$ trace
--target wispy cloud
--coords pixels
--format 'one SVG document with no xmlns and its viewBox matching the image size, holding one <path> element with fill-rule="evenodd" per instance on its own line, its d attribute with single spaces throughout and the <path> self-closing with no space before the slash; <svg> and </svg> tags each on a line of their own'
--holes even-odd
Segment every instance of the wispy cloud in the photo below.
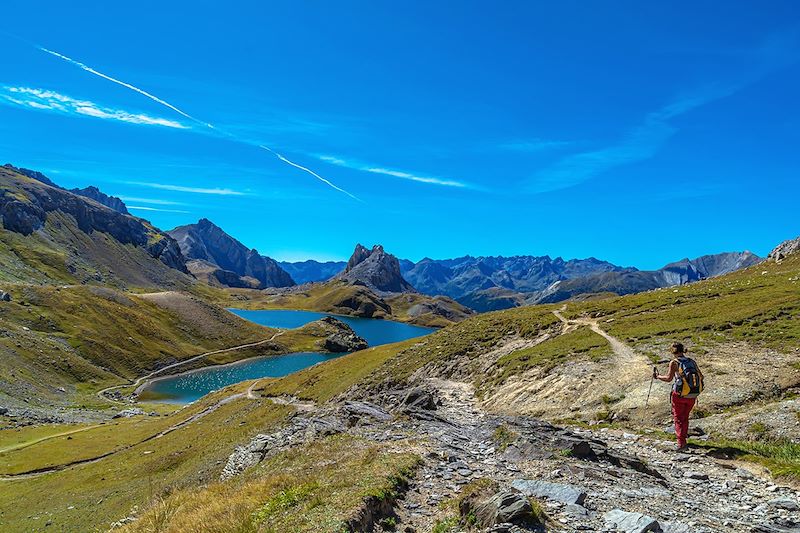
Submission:
<svg viewBox="0 0 800 533">
<path fill-rule="evenodd" d="M 149 115 L 105 107 L 87 100 L 76 99 L 54 91 L 27 87 L 0 86 L 0 100 L 9 104 L 37 110 L 56 112 L 66 114 L 87 116 L 101 119 L 114 120 L 134 124 L 160 126 L 181 129 L 188 128 L 179 122 Z"/>
<path fill-rule="evenodd" d="M 169 206 L 173 206 L 186 205 L 185 203 L 170 200 L 150 198 L 137 197 L 127 196 L 120 196 L 120 199 L 126 202 L 136 202 L 148 204 Z"/>
<path fill-rule="evenodd" d="M 191 115 L 172 104 L 132 84 L 113 77 L 97 70 L 79 61 L 58 52 L 42 47 L 37 47 L 43 52 L 65 61 L 87 72 L 133 91 L 189 119 L 236 141 L 257 146 L 272 153 L 281 161 L 310 175 L 334 189 L 347 195 L 356 200 L 361 201 L 358 197 L 333 183 L 312 170 L 290 160 L 271 148 L 261 144 L 252 143 L 233 134 L 219 129 L 212 124 L 201 120 Z"/>
<path fill-rule="evenodd" d="M 158 212 L 175 213 L 188 214 L 190 211 L 170 209 L 156 208 L 142 206 L 125 206 L 130 210 L 136 210 L 152 212 Z"/>
<path fill-rule="evenodd" d="M 800 46 L 800 33 L 795 29 L 770 35 L 761 46 L 739 54 L 753 63 L 749 70 L 725 82 L 719 82 L 677 97 L 671 102 L 646 116 L 640 124 L 629 130 L 619 142 L 606 147 L 569 155 L 535 175 L 527 187 L 530 192 L 545 192 L 571 187 L 617 167 L 634 163 L 651 158 L 678 130 L 673 120 L 693 110 L 737 93 L 775 71 L 797 63 Z"/>
<path fill-rule="evenodd" d="M 539 193 L 562 189 L 574 186 L 611 169 L 645 160 L 654 156 L 658 151 L 678 130 L 670 121 L 697 108 L 730 95 L 741 89 L 743 84 L 711 87 L 676 99 L 658 110 L 647 115 L 642 123 L 633 128 L 617 143 L 598 149 L 568 155 L 549 167 L 536 174 L 527 188 L 528 192 Z"/>
<path fill-rule="evenodd" d="M 422 183 L 444 186 L 462 188 L 472 188 L 472 186 L 466 183 L 454 180 L 437 177 L 416 174 L 404 171 L 386 168 L 367 164 L 359 161 L 347 159 L 329 155 L 316 155 L 317 158 L 330 164 L 343 167 L 375 174 L 385 175 L 417 182 Z"/>
<path fill-rule="evenodd" d="M 550 140 L 534 138 L 535 139 L 523 139 L 502 143 L 498 145 L 499 149 L 522 152 L 541 152 L 566 148 L 575 144 L 571 141 Z"/>
<path fill-rule="evenodd" d="M 247 194 L 246 192 L 238 191 L 226 188 L 211 188 L 193 187 L 170 184 L 151 182 L 146 182 L 130 181 L 126 184 L 153 188 L 163 190 L 200 194 L 230 196 L 243 196 Z"/>
</svg>

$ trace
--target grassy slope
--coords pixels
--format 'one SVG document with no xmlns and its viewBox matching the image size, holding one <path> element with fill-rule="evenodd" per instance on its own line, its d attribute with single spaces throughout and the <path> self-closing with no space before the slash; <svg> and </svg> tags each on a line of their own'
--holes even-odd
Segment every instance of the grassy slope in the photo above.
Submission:
<svg viewBox="0 0 800 533">
<path fill-rule="evenodd" d="M 257 469 L 227 483 L 216 483 L 198 490 L 183 491 L 157 502 L 139 520 L 123 530 L 127 532 L 175 532 L 266 531 L 308 533 L 341 531 L 343 524 L 367 497 L 385 498 L 391 495 L 404 476 L 412 470 L 418 461 L 412 453 L 401 453 L 385 444 L 379 445 L 344 436 L 336 436 L 284 452 L 265 461 Z"/>
<path fill-rule="evenodd" d="M 155 435 L 167 426 L 178 422 L 242 388 L 232 387 L 209 395 L 197 404 L 163 418 L 152 417 L 105 426 L 75 435 L 68 442 L 65 437 L 20 451 L 0 454 L 0 464 L 12 463 L 12 469 L 21 469 L 16 457 L 24 455 L 39 463 L 63 464 L 90 455 L 81 450 L 80 446 L 92 446 L 92 453 L 103 453 L 116 449 L 120 451 L 111 457 L 62 471 L 33 478 L 14 480 L 0 480 L 0 531 L 26 531 L 41 528 L 47 520 L 52 520 L 56 530 L 71 531 L 105 531 L 113 521 L 128 515 L 132 508 L 162 497 L 178 489 L 216 480 L 227 457 L 235 445 L 245 441 L 256 433 L 279 424 L 291 412 L 290 408 L 269 403 L 260 403 L 244 398 L 225 404 L 198 421 L 157 439 L 135 444 L 147 436 Z M 32 452 L 41 447 L 42 456 L 34 457 Z"/>
<path fill-rule="evenodd" d="M 794 254 L 780 264 L 769 261 L 728 275 L 674 288 L 670 288 L 622 297 L 569 305 L 567 315 L 574 316 L 585 314 L 602 317 L 609 333 L 631 343 L 668 338 L 686 339 L 699 346 L 728 341 L 744 341 L 785 351 L 800 347 L 800 260 L 800 255 Z"/>
</svg>

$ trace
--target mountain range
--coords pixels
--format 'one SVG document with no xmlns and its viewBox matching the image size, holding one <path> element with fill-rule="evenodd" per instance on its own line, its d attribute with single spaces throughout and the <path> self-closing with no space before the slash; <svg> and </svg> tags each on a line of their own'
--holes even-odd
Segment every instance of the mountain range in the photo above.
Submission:
<svg viewBox="0 0 800 533">
<path fill-rule="evenodd" d="M 654 271 L 643 271 L 593 258 L 564 260 L 547 256 L 481 257 L 466 256 L 452 259 L 423 259 L 417 262 L 397 258 L 376 244 L 371 250 L 358 244 L 348 262 L 278 262 L 244 245 L 206 218 L 165 232 L 136 217 L 130 216 L 122 199 L 107 195 L 94 186 L 67 191 L 39 172 L 7 165 L 1 168 L 8 183 L 0 205 L 5 229 L 31 236 L 38 244 L 27 243 L 29 257 L 36 249 L 36 263 L 55 261 L 57 270 L 66 270 L 56 278 L 81 281 L 117 279 L 117 284 L 160 285 L 191 282 L 192 276 L 213 286 L 246 289 L 286 288 L 301 284 L 335 281 L 349 285 L 362 286 L 376 294 L 413 293 L 430 296 L 445 296 L 480 312 L 516 307 L 533 303 L 551 303 L 599 293 L 627 294 L 687 283 L 732 272 L 762 260 L 751 252 L 730 252 L 677 261 Z M 20 252 L 9 264 L 21 268 L 26 262 Z M 118 245 L 134 244 L 137 248 L 116 249 Z M 38 277 L 48 270 L 34 269 Z M 10 247 L 24 246 L 18 241 Z M 67 230 L 75 224 L 77 231 Z"/>
<path fill-rule="evenodd" d="M 398 260 L 401 275 L 413 289 L 424 294 L 449 296 L 466 306 L 481 312 L 510 308 L 532 303 L 551 303 L 583 295 L 607 292 L 621 295 L 691 282 L 732 272 L 759 262 L 761 258 L 749 251 L 707 255 L 691 260 L 687 258 L 667 265 L 656 271 L 641 271 L 632 267 L 624 267 L 594 258 L 565 260 L 560 257 L 553 259 L 548 256 L 480 257 L 467 256 L 459 258 L 438 260 L 425 258 L 416 263 L 402 259 Z M 324 280 L 323 273 L 332 271 L 334 267 L 350 268 L 344 263 L 320 263 L 305 260 L 302 264 L 305 272 L 313 272 L 316 281 Z M 297 263 L 283 263 L 289 270 Z M 346 277 L 346 272 L 329 277 Z"/>
</svg>

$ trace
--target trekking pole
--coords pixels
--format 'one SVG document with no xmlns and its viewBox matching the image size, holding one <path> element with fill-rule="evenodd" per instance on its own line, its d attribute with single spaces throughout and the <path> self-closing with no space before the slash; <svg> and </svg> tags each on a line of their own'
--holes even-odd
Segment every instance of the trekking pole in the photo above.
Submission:
<svg viewBox="0 0 800 533">
<path fill-rule="evenodd" d="M 655 375 L 657 371 L 657 367 L 654 366 L 653 370 L 653 374 L 651 375 L 651 379 L 649 387 L 645 405 L 644 409 L 646 410 L 649 402 L 649 398 L 651 393 L 652 387 L 654 380 Z"/>
</svg>

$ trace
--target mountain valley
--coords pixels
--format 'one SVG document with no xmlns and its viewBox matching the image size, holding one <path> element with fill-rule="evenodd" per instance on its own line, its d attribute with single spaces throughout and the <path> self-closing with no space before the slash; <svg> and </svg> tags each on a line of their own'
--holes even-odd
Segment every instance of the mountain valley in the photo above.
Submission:
<svg viewBox="0 0 800 533">
<path fill-rule="evenodd" d="M 356 246 L 348 263 L 280 263 L 239 242 L 206 218 L 165 232 L 128 213 L 124 203 L 94 188 L 66 191 L 38 172 L 0 166 L 0 528 L 4 531 L 297 531 L 512 532 L 545 531 L 787 532 L 800 528 L 800 425 L 798 421 L 800 372 L 800 238 L 780 243 L 765 260 L 745 251 L 682 260 L 655 271 L 639 271 L 591 258 L 582 260 L 524 256 L 410 261 L 399 259 L 379 246 Z M 304 352 L 331 354 L 326 360 L 291 373 L 223 385 L 191 403 L 177 404 L 143 390 L 156 379 L 243 361 Z M 703 368 L 707 388 L 693 414 L 691 450 L 678 454 L 672 449 L 668 384 L 650 382 L 653 365 L 664 371 L 667 349 L 678 339 Z M 438 328 L 400 342 L 367 346 L 347 324 L 329 316 L 294 328 L 261 326 L 227 310 L 315 311 L 383 322 L 390 320 Z M 690 510 L 676 517 L 677 499 Z"/>
</svg>

